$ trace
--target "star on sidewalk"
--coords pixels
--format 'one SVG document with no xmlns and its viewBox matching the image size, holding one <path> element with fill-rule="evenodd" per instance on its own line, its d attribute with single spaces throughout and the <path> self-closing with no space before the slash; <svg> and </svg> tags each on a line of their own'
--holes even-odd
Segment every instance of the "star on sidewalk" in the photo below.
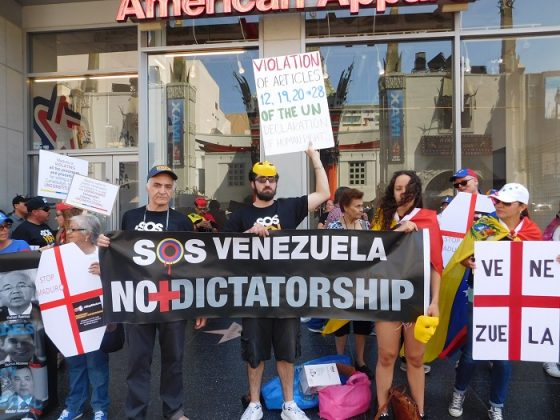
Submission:
<svg viewBox="0 0 560 420">
<path fill-rule="evenodd" d="M 242 326 L 234 321 L 227 329 L 207 331 L 202 332 L 213 334 L 222 335 L 222 337 L 218 343 L 219 344 L 223 343 L 241 336 Z"/>
</svg>

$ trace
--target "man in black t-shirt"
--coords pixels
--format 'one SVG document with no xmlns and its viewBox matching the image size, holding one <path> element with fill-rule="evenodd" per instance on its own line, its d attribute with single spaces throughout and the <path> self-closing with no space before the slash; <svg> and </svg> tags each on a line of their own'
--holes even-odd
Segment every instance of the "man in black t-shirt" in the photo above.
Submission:
<svg viewBox="0 0 560 420">
<path fill-rule="evenodd" d="M 50 208 L 49 204 L 44 197 L 37 196 L 29 199 L 26 203 L 28 212 L 27 219 L 19 225 L 19 227 L 12 232 L 12 239 L 17 239 L 24 240 L 29 244 L 32 249 L 36 249 L 55 244 L 55 236 L 53 232 L 46 223 L 48 221 Z"/>
<path fill-rule="evenodd" d="M 126 324 L 126 336 L 128 344 L 128 371 L 127 378 L 128 392 L 125 404 L 125 414 L 128 419 L 141 420 L 146 418 L 150 397 L 151 364 L 156 335 L 158 331 L 161 354 L 161 368 L 160 397 L 162 401 L 163 418 L 173 420 L 187 420 L 183 410 L 183 354 L 186 320 L 166 323 Z M 160 165 L 152 168 L 148 173 L 147 188 L 149 205 L 127 211 L 122 217 L 122 230 L 151 231 L 193 231 L 193 225 L 185 216 L 169 207 L 177 178 L 176 174 L 167 166 Z M 99 235 L 98 246 L 106 247 L 110 245 L 110 239 L 104 235 Z M 196 330 L 206 326 L 206 318 L 197 318 L 195 324 Z"/>
<path fill-rule="evenodd" d="M 260 400 L 260 391 L 265 360 L 270 359 L 271 347 L 274 348 L 277 368 L 282 385 L 284 400 L 281 416 L 283 420 L 304 420 L 308 418 L 293 400 L 294 363 L 301 352 L 299 337 L 300 318 L 275 319 L 271 318 L 244 318 L 243 322 L 242 337 L 242 357 L 247 364 L 250 398 L 250 403 L 240 420 L 260 420 L 263 416 Z M 256 163 L 249 174 L 249 179 L 255 198 L 253 204 L 233 213 L 224 227 L 224 231 L 239 232 L 268 236 L 270 230 L 295 229 L 305 218 L 309 211 L 313 210 L 329 198 L 330 193 L 327 176 L 320 159 L 319 153 L 311 148 L 306 151 L 314 168 L 316 180 L 316 191 L 307 196 L 274 200 L 279 177 L 275 166 L 266 161 Z"/>
</svg>

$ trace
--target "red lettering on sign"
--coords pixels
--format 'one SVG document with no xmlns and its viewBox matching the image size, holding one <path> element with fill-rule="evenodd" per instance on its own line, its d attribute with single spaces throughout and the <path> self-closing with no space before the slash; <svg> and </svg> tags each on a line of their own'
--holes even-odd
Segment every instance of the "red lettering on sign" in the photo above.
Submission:
<svg viewBox="0 0 560 420">
<path fill-rule="evenodd" d="M 508 360 L 520 360 L 521 352 L 522 309 L 525 307 L 544 308 L 560 308 L 560 297 L 552 296 L 528 296 L 522 294 L 522 274 L 523 242 L 519 241 L 515 242 L 511 242 L 510 268 L 510 295 L 475 295 L 473 305 L 476 307 L 507 307 L 509 310 L 509 327 Z"/>
</svg>

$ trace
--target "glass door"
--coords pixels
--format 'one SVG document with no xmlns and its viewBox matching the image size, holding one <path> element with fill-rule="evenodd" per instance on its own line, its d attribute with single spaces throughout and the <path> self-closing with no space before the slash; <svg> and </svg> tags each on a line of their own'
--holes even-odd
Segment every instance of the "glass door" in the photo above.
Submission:
<svg viewBox="0 0 560 420">
<path fill-rule="evenodd" d="M 81 159 L 88 160 L 89 164 L 88 176 L 92 178 L 120 186 L 119 193 L 114 207 L 111 216 L 105 216 L 97 215 L 102 224 L 102 231 L 116 230 L 120 228 L 120 221 L 123 213 L 139 205 L 138 174 L 138 155 L 86 155 L 76 156 Z"/>
</svg>

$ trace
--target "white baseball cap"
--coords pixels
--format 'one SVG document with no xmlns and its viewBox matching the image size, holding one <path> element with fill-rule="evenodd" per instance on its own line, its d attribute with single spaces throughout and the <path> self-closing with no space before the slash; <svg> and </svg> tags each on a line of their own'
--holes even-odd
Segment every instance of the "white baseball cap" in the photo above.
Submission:
<svg viewBox="0 0 560 420">
<path fill-rule="evenodd" d="M 491 197 L 503 202 L 507 203 L 520 202 L 525 204 L 529 204 L 529 193 L 526 187 L 518 183 L 508 183 L 503 186 L 500 190 L 490 196 Z"/>
</svg>

